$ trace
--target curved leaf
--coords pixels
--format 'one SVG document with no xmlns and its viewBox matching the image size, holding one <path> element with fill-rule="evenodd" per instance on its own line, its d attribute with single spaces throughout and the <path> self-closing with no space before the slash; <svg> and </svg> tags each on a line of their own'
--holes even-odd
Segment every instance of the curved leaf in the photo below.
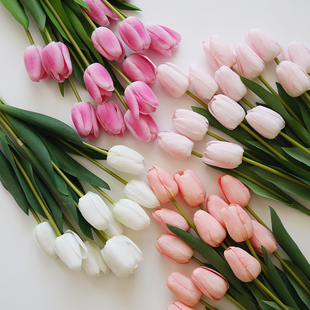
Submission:
<svg viewBox="0 0 310 310">
<path fill-rule="evenodd" d="M 113 1 L 108 1 L 116 7 L 122 10 L 128 10 L 137 11 L 141 11 L 141 9 L 134 5 L 124 1 L 118 0 L 111 0 Z"/>
<path fill-rule="evenodd" d="M 44 31 L 44 29 L 46 21 L 46 15 L 39 1 L 40 0 L 20 0 L 20 1 L 26 9 L 31 14 L 38 26 L 41 31 Z"/>
<path fill-rule="evenodd" d="M 29 25 L 29 20 L 27 16 L 24 11 L 23 7 L 22 6 L 18 0 L 0 0 L 0 1 L 4 6 L 11 14 L 16 20 L 18 22 L 26 29 L 28 29 Z"/>
<path fill-rule="evenodd" d="M 289 155 L 293 158 L 301 162 L 310 167 L 310 155 L 305 152 L 299 148 L 283 147 L 283 150 Z M 310 149 L 308 149 L 309 150 L 310 152 Z"/>
</svg>

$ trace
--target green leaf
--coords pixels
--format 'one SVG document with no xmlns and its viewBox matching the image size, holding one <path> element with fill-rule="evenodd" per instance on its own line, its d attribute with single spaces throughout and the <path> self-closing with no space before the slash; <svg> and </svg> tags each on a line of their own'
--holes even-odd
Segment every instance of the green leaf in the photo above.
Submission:
<svg viewBox="0 0 310 310">
<path fill-rule="evenodd" d="M 82 7 L 89 10 L 89 6 L 82 0 L 74 0 L 74 2 L 78 4 Z"/>
<path fill-rule="evenodd" d="M 247 282 L 247 287 L 249 288 L 256 300 L 259 305 L 259 307 L 263 310 L 268 310 L 272 309 L 271 307 L 263 302 L 266 297 L 256 286 L 253 282 L 249 282 L 248 284 Z"/>
<path fill-rule="evenodd" d="M 301 162 L 310 167 L 310 155 L 305 152 L 299 148 L 291 147 L 283 147 L 283 150 L 293 158 Z M 308 149 L 309 150 L 310 152 L 310 149 Z"/>
<path fill-rule="evenodd" d="M 20 0 L 20 1 L 26 9 L 30 13 L 37 24 L 39 29 L 42 31 L 44 31 L 45 26 L 46 22 L 46 14 L 43 9 L 39 1 L 40 0 Z"/>
<path fill-rule="evenodd" d="M 28 29 L 29 25 L 29 20 L 22 6 L 18 0 L 0 0 L 0 1 L 4 6 L 11 14 L 16 20 L 18 22 L 26 29 Z"/>
<path fill-rule="evenodd" d="M 116 7 L 122 10 L 137 11 L 141 11 L 141 9 L 134 5 L 124 1 L 118 0 L 113 0 L 109 2 L 114 5 Z"/>
<path fill-rule="evenodd" d="M 268 305 L 273 309 L 280 310 L 284 309 L 283 308 L 279 306 L 276 302 L 263 300 L 262 302 Z M 295 310 L 299 308 L 292 308 L 286 305 L 284 305 L 288 308 L 286 309 Z"/>
</svg>

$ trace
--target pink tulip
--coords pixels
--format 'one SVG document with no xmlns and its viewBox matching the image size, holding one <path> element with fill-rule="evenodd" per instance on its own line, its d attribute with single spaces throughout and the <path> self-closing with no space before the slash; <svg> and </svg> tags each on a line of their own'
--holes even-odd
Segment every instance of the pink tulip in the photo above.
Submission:
<svg viewBox="0 0 310 310">
<path fill-rule="evenodd" d="M 155 24 L 148 24 L 146 27 L 151 39 L 151 44 L 149 48 L 153 51 L 156 52 L 161 55 L 166 57 L 171 56 L 172 52 L 172 50 L 176 48 L 180 42 L 181 40 L 181 35 L 175 31 L 167 27 Z"/>
<path fill-rule="evenodd" d="M 93 32 L 91 36 L 91 40 L 94 46 L 99 53 L 105 58 L 111 61 L 116 60 L 114 61 L 120 62 L 123 60 L 125 53 L 124 47 L 118 38 L 109 28 L 103 27 L 97 27 Z"/>
<path fill-rule="evenodd" d="M 199 204 L 203 203 L 206 197 L 206 190 L 204 185 L 200 179 L 194 171 L 190 169 L 183 171 L 179 171 L 174 174 L 174 179 L 178 185 L 179 189 L 179 194 L 183 199 L 190 207 L 194 207 L 199 205 Z"/>
<path fill-rule="evenodd" d="M 227 201 L 231 204 L 237 204 L 242 207 L 243 207 L 247 206 L 250 200 L 251 196 L 248 188 L 240 181 L 236 178 L 230 175 L 223 175 L 218 178 L 217 182 L 220 189 L 223 195 Z"/>
<path fill-rule="evenodd" d="M 64 43 L 60 42 L 51 42 L 45 46 L 42 51 L 42 64 L 46 72 L 50 75 L 59 83 L 61 83 L 72 74 L 72 65 L 70 56 L 69 51 L 67 47 Z"/>
<path fill-rule="evenodd" d="M 202 159 L 204 163 L 221 168 L 228 169 L 233 169 L 237 167 L 242 163 L 243 153 L 244 151 L 242 147 L 236 144 L 228 142 L 218 141 L 211 141 L 206 144 L 206 150 L 203 154 L 203 158 Z"/>
<path fill-rule="evenodd" d="M 246 119 L 250 126 L 258 132 L 259 134 L 268 139 L 274 139 L 280 132 L 285 126 L 285 122 L 280 114 L 266 107 L 259 105 L 247 111 Z"/>
<path fill-rule="evenodd" d="M 202 292 L 205 295 L 213 300 L 218 301 L 225 295 L 229 287 L 229 283 L 221 274 L 214 270 L 210 268 L 206 267 L 197 267 L 192 273 L 191 277 L 193 281 L 196 285 Z"/>
<path fill-rule="evenodd" d="M 168 310 L 195 310 L 195 309 L 184 304 L 180 302 L 176 302 L 174 303 L 169 305 L 167 309 Z"/>
<path fill-rule="evenodd" d="M 294 97 L 298 97 L 310 88 L 310 80 L 309 76 L 306 71 L 297 64 L 290 61 L 283 61 L 276 67 L 276 72 L 278 79 L 280 83 L 284 89 L 290 96 Z"/>
<path fill-rule="evenodd" d="M 140 52 L 143 50 L 148 49 L 151 43 L 151 39 L 143 23 L 137 18 L 133 16 L 129 16 L 131 17 L 128 17 L 124 20 L 118 25 L 118 31 L 122 39 L 129 48 L 136 52 Z"/>
<path fill-rule="evenodd" d="M 266 250 L 267 251 L 269 255 L 277 250 L 277 242 L 274 236 L 271 231 L 270 231 L 264 226 L 255 220 L 252 220 L 254 231 L 252 236 L 249 240 L 256 253 L 262 255 L 262 245 Z"/>
<path fill-rule="evenodd" d="M 96 111 L 96 115 L 99 122 L 101 126 L 109 135 L 114 136 L 123 137 L 125 133 L 126 129 L 126 128 L 123 115 L 120 109 L 114 102 L 110 101 L 106 101 L 106 102 L 101 103 L 97 106 Z"/>
<path fill-rule="evenodd" d="M 208 104 L 209 110 L 213 117 L 225 127 L 230 130 L 235 129 L 243 120 L 245 116 L 245 112 L 241 105 L 227 96 L 221 94 L 219 95 L 215 95 L 212 99 Z"/>
<path fill-rule="evenodd" d="M 240 43 L 235 45 L 235 50 L 237 58 L 237 64 L 241 75 L 246 78 L 251 80 L 256 78 L 257 77 L 261 74 L 265 67 L 265 63 L 264 62 L 247 44 L 243 43 Z"/>
<path fill-rule="evenodd" d="M 280 54 L 282 50 L 279 44 L 274 39 L 267 35 L 262 31 L 258 29 L 252 29 L 245 37 L 245 43 L 249 45 L 254 51 L 266 64 L 271 62 L 273 60 Z"/>
<path fill-rule="evenodd" d="M 200 289 L 196 286 L 191 278 L 179 272 L 174 272 L 168 277 L 167 282 L 167 286 L 174 295 L 182 302 L 188 306 L 193 307 L 198 303 L 203 294 Z"/>
<path fill-rule="evenodd" d="M 147 178 L 149 182 L 151 187 L 159 201 L 163 204 L 167 203 L 178 195 L 178 186 L 177 184 L 169 173 L 163 169 L 159 167 L 153 166 L 147 173 Z"/>
<path fill-rule="evenodd" d="M 247 93 L 247 88 L 242 82 L 239 75 L 232 70 L 228 67 L 227 66 L 223 66 L 215 72 L 215 76 L 214 78 L 220 89 L 222 93 L 230 98 L 235 101 L 238 101 L 242 99 Z"/>
<path fill-rule="evenodd" d="M 288 45 L 286 55 L 287 53 L 288 57 L 284 57 L 285 60 L 289 60 L 297 64 L 302 68 L 308 73 L 310 72 L 310 50 L 306 45 L 301 42 L 295 41 L 291 41 Z"/>
<path fill-rule="evenodd" d="M 157 137 L 158 129 L 157 125 L 153 119 L 150 115 L 146 115 L 140 114 L 138 119 L 135 118 L 130 110 L 127 110 L 127 111 L 124 116 L 124 120 L 126 125 L 128 129 L 134 137 L 140 141 L 145 142 L 149 142 L 155 140 Z"/>
<path fill-rule="evenodd" d="M 124 74 L 132 81 L 142 81 L 148 85 L 152 85 L 156 82 L 157 68 L 155 65 L 148 57 L 141 53 L 132 53 L 125 59 L 121 65 L 121 68 Z"/>
<path fill-rule="evenodd" d="M 210 214 L 207 212 L 203 210 L 199 210 L 195 212 L 194 217 L 194 223 L 201 238 L 204 242 L 213 247 L 218 247 L 221 243 L 226 237 L 226 232 L 222 225 Z"/>
<path fill-rule="evenodd" d="M 86 138 L 90 141 L 91 141 L 95 140 L 98 136 L 100 131 L 95 112 L 93 105 L 87 102 L 78 102 L 73 105 L 73 106 L 71 110 L 71 117 L 75 127 L 78 133 L 82 138 Z"/>
<path fill-rule="evenodd" d="M 157 134 L 158 145 L 170 155 L 175 158 L 179 160 L 185 160 L 191 156 L 191 153 L 193 149 L 194 144 L 191 140 L 184 136 L 180 134 L 172 132 L 166 131 L 162 131 Z"/>
<path fill-rule="evenodd" d="M 102 26 L 106 27 L 110 25 L 110 23 L 115 23 L 118 19 L 117 15 L 107 6 L 101 1 L 103 0 L 83 0 L 88 6 L 90 10 L 86 9 L 84 9 L 84 10 L 91 19 L 99 25 Z"/>
<path fill-rule="evenodd" d="M 226 208 L 227 209 L 229 205 L 219 196 L 215 194 L 212 194 L 207 197 L 206 206 L 209 213 L 225 228 L 225 224 L 221 212 L 222 208 Z"/>
<path fill-rule="evenodd" d="M 85 71 L 83 76 L 85 85 L 90 95 L 96 102 L 101 103 L 106 101 L 107 97 L 111 96 L 114 89 L 113 81 L 110 75 L 103 65 L 99 63 L 93 63 L 87 67 Z"/>
<path fill-rule="evenodd" d="M 232 239 L 236 242 L 242 242 L 252 237 L 254 231 L 253 224 L 251 219 L 244 209 L 238 205 L 230 205 L 226 210 L 224 207 L 221 211 L 224 222 L 227 230 Z"/>
<path fill-rule="evenodd" d="M 145 83 L 140 81 L 136 81 L 128 85 L 125 90 L 124 95 L 127 104 L 133 115 L 136 119 L 139 119 L 139 114 L 150 114 L 151 112 L 155 112 L 158 106 L 158 102 L 157 98 L 149 86 Z"/>
<path fill-rule="evenodd" d="M 163 234 L 157 239 L 157 243 L 156 248 L 161 255 L 179 264 L 185 264 L 189 263 L 191 259 L 194 254 L 194 249 L 190 246 L 184 241 L 178 237 L 174 235 L 168 234 Z"/>
<path fill-rule="evenodd" d="M 24 61 L 25 67 L 29 77 L 32 81 L 38 82 L 42 79 L 48 79 L 49 75 L 45 70 L 42 63 L 42 53 L 43 47 L 35 45 L 31 45 L 26 48 L 24 52 Z"/>
<path fill-rule="evenodd" d="M 178 132 L 190 139 L 194 141 L 199 141 L 203 139 L 209 129 L 209 122 L 207 118 L 200 114 L 191 110 L 183 109 L 178 109 L 174 111 L 172 119 L 174 126 Z"/>
<path fill-rule="evenodd" d="M 227 262 L 238 279 L 244 282 L 250 282 L 257 278 L 261 271 L 261 267 L 259 262 L 252 256 L 244 250 L 238 247 L 230 247 L 224 251 L 224 255 Z"/>
<path fill-rule="evenodd" d="M 176 98 L 179 98 L 183 96 L 186 92 L 190 86 L 190 82 L 188 77 L 180 68 L 173 64 L 168 62 L 164 63 L 166 64 L 161 64 L 158 68 L 158 72 L 157 76 L 158 80 L 162 86 L 167 92 L 167 93 Z"/>
<path fill-rule="evenodd" d="M 224 40 L 220 37 L 215 35 L 215 36 L 211 37 L 209 41 L 209 42 L 204 41 L 203 44 L 203 49 L 206 55 L 208 60 L 214 69 L 217 70 L 222 66 L 224 65 L 229 67 L 233 67 L 236 63 L 236 57 L 232 50 L 231 49 Z"/>
</svg>

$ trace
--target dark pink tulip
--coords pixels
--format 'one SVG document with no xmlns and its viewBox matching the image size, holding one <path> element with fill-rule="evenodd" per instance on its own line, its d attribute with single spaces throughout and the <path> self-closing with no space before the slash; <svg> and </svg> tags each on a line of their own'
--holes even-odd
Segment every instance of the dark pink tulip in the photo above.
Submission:
<svg viewBox="0 0 310 310">
<path fill-rule="evenodd" d="M 151 44 L 149 48 L 155 52 L 163 56 L 171 56 L 172 52 L 172 50 L 176 48 L 180 42 L 181 40 L 181 35 L 177 32 L 167 27 L 155 24 L 148 24 L 146 27 L 151 39 Z"/>
<path fill-rule="evenodd" d="M 73 105 L 73 106 L 71 110 L 71 117 L 75 127 L 78 133 L 82 138 L 86 138 L 90 141 L 91 141 L 95 140 L 97 136 L 98 136 L 100 131 L 95 112 L 93 105 L 87 102 L 78 102 Z"/>
<path fill-rule="evenodd" d="M 126 128 L 123 115 L 120 109 L 114 102 L 110 101 L 106 101 L 98 105 L 96 109 L 96 115 L 99 122 L 102 128 L 110 135 L 114 136 L 123 137 L 125 133 L 126 129 Z"/>
<path fill-rule="evenodd" d="M 127 46 L 131 49 L 136 52 L 140 52 L 143 50 L 148 49 L 151 43 L 151 39 L 143 23 L 137 18 L 133 16 L 130 16 L 121 22 L 118 27 L 118 31 L 122 39 Z"/>
<path fill-rule="evenodd" d="M 132 81 L 142 81 L 148 85 L 152 85 L 156 82 L 157 68 L 155 65 L 148 57 L 141 53 L 132 53 L 122 62 L 121 67 L 124 74 Z"/>
<path fill-rule="evenodd" d="M 183 303 L 179 302 L 175 302 L 175 303 L 170 304 L 167 309 L 168 310 L 196 310 L 193 308 L 188 306 Z"/>
<path fill-rule="evenodd" d="M 33 81 L 38 82 L 42 79 L 48 79 L 49 75 L 45 70 L 42 63 L 42 53 L 43 47 L 35 45 L 31 45 L 26 48 L 24 52 L 24 62 L 29 78 Z"/>
<path fill-rule="evenodd" d="M 106 101 L 107 97 L 111 96 L 114 89 L 113 81 L 110 75 L 103 65 L 99 63 L 93 63 L 87 67 L 84 73 L 83 77 L 85 85 L 90 95 L 96 102 L 101 103 Z"/>
<path fill-rule="evenodd" d="M 219 196 L 215 194 L 212 194 L 207 197 L 206 206 L 209 213 L 215 218 L 216 218 L 219 223 L 225 228 L 225 224 L 222 215 L 221 211 L 224 207 L 225 208 L 227 209 L 229 205 Z"/>
<path fill-rule="evenodd" d="M 60 42 L 56 42 L 52 41 L 43 48 L 42 53 L 42 63 L 44 68 L 46 72 L 52 76 L 58 83 L 61 83 L 72 74 L 72 65 L 70 56 L 69 51 L 67 47 L 64 43 Z"/>
<path fill-rule="evenodd" d="M 127 111 L 124 116 L 124 120 L 127 127 L 134 137 L 140 141 L 145 142 L 149 142 L 155 140 L 157 137 L 158 130 L 158 126 L 150 115 L 145 115 L 141 114 L 139 115 L 139 119 L 136 119 L 133 114 L 130 110 L 127 110 Z"/>
</svg>

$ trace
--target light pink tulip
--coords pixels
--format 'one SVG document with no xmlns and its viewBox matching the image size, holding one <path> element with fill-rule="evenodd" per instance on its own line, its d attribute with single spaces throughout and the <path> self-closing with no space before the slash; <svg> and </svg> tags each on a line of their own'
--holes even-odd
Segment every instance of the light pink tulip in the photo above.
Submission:
<svg viewBox="0 0 310 310">
<path fill-rule="evenodd" d="M 254 51 L 266 64 L 271 62 L 272 61 L 281 53 L 282 49 L 279 44 L 279 43 L 259 29 L 252 29 L 245 37 L 245 43 L 249 45 Z"/>
<path fill-rule="evenodd" d="M 127 110 L 127 111 L 124 116 L 124 120 L 126 125 L 128 129 L 134 137 L 140 141 L 145 142 L 149 142 L 154 140 L 157 138 L 158 128 L 158 127 L 154 120 L 150 115 L 146 115 L 140 114 L 138 119 L 135 118 L 130 110 Z"/>
<path fill-rule="evenodd" d="M 42 63 L 42 53 L 43 47 L 35 45 L 31 45 L 26 48 L 23 55 L 25 67 L 29 77 L 32 81 L 38 82 L 42 79 L 48 79 L 49 75 L 45 70 Z"/>
<path fill-rule="evenodd" d="M 115 23 L 118 19 L 117 15 L 107 6 L 101 1 L 103 0 L 83 0 L 88 6 L 90 10 L 86 9 L 84 9 L 84 10 L 91 19 L 99 25 L 102 26 L 106 27 L 110 25 L 110 23 Z"/>
<path fill-rule="evenodd" d="M 246 119 L 250 126 L 259 133 L 259 134 L 268 139 L 274 139 L 280 132 L 285 126 L 285 122 L 280 114 L 266 107 L 259 105 L 247 111 Z"/>
<path fill-rule="evenodd" d="M 204 163 L 221 168 L 228 169 L 233 169 L 237 167 L 242 163 L 243 153 L 244 151 L 242 147 L 236 144 L 228 142 L 218 141 L 211 141 L 206 144 L 206 150 L 203 154 L 203 158 L 202 159 Z"/>
<path fill-rule="evenodd" d="M 274 236 L 270 230 L 269 230 L 264 226 L 255 220 L 252 220 L 254 231 L 252 236 L 249 240 L 256 253 L 262 255 L 262 245 L 266 250 L 267 251 L 269 255 L 277 250 L 277 242 Z"/>
<path fill-rule="evenodd" d="M 204 100 L 208 100 L 212 98 L 213 95 L 217 92 L 218 88 L 218 86 L 216 82 L 210 74 L 205 70 L 199 66 L 195 64 L 191 64 L 189 68 L 189 78 L 194 89 L 200 98 Z"/>
<path fill-rule="evenodd" d="M 174 272 L 168 277 L 167 282 L 167 286 L 174 295 L 182 302 L 188 306 L 193 307 L 198 303 L 203 294 L 200 289 L 196 286 L 191 278 L 179 272 Z"/>
<path fill-rule="evenodd" d="M 170 304 L 167 309 L 168 310 L 196 310 L 193 308 L 188 306 L 183 303 L 179 302 L 175 302 L 175 303 Z"/>
<path fill-rule="evenodd" d="M 245 116 L 245 112 L 241 105 L 227 96 L 221 94 L 219 95 L 215 95 L 208 104 L 209 110 L 213 117 L 225 127 L 230 130 L 235 129 L 243 120 Z"/>
<path fill-rule="evenodd" d="M 158 145 L 170 155 L 175 158 L 179 160 L 185 160 L 191 156 L 191 153 L 193 149 L 194 144 L 191 140 L 184 136 L 180 134 L 172 132 L 166 131 L 162 131 L 157 134 L 157 137 Z"/>
<path fill-rule="evenodd" d="M 158 106 L 158 102 L 157 98 L 154 93 L 149 86 L 145 83 L 141 81 L 137 81 L 128 85 L 125 90 L 124 95 L 127 104 L 133 115 L 136 119 L 139 119 L 139 114 L 150 114 L 151 112 L 155 112 Z"/>
<path fill-rule="evenodd" d="M 209 122 L 207 118 L 200 114 L 191 110 L 185 109 L 178 109 L 174 111 L 172 119 L 174 126 L 178 132 L 190 139 L 194 141 L 199 141 L 203 139 L 209 129 Z"/>
<path fill-rule="evenodd" d="M 284 89 L 290 96 L 294 97 L 298 97 L 310 88 L 310 80 L 309 76 L 306 71 L 297 64 L 293 62 L 289 61 L 283 61 L 276 67 L 276 72 L 278 79 L 280 83 Z"/>
<path fill-rule="evenodd" d="M 177 184 L 169 173 L 162 168 L 161 167 L 153 166 L 147 173 L 147 178 L 149 182 L 151 187 L 159 201 L 163 204 L 167 203 L 178 195 L 178 186 Z"/>
<path fill-rule="evenodd" d="M 96 116 L 95 110 L 92 104 L 91 104 L 87 102 L 78 102 L 73 105 L 73 106 L 71 110 L 71 117 L 74 125 L 78 133 L 82 138 L 86 138 L 90 141 L 91 141 L 95 140 L 98 136 L 100 131 Z"/>
<path fill-rule="evenodd" d="M 188 77 L 186 73 L 183 72 L 180 68 L 173 64 L 168 62 L 164 63 L 166 64 L 162 64 L 158 67 L 158 71 L 157 76 L 158 80 L 164 89 L 172 96 L 176 98 L 179 98 L 183 96 L 186 92 L 190 86 L 190 82 Z"/>
<path fill-rule="evenodd" d="M 174 235 L 168 234 L 163 234 L 157 239 L 157 243 L 156 248 L 161 255 L 179 264 L 185 264 L 189 263 L 191 259 L 194 254 L 194 249 L 190 246 L 184 241 L 178 237 Z"/>
<path fill-rule="evenodd" d="M 243 43 L 240 43 L 235 45 L 235 50 L 237 58 L 237 64 L 241 75 L 246 78 L 251 80 L 254 79 L 260 75 L 263 71 L 265 67 L 265 63 L 264 62 L 247 44 Z"/>
<path fill-rule="evenodd" d="M 227 230 L 232 239 L 236 242 L 242 242 L 252 237 L 254 231 L 253 224 L 251 219 L 244 209 L 238 205 L 231 204 L 227 209 L 223 208 L 221 211 L 224 222 Z"/>
<path fill-rule="evenodd" d="M 59 83 L 61 83 L 72 74 L 72 65 L 69 51 L 67 47 L 64 43 L 60 42 L 56 42 L 52 41 L 43 48 L 42 53 L 42 64 L 46 72 L 51 76 Z"/>
<path fill-rule="evenodd" d="M 118 38 L 109 28 L 103 27 L 97 27 L 93 32 L 91 36 L 91 40 L 94 46 L 99 53 L 105 58 L 111 61 L 116 60 L 114 61 L 120 62 L 123 60 L 125 53 L 124 47 Z"/>
<path fill-rule="evenodd" d="M 183 171 L 179 171 L 174 174 L 174 179 L 178 185 L 179 189 L 179 194 L 183 199 L 190 207 L 194 207 L 199 205 L 199 204 L 203 203 L 206 197 L 206 190 L 204 185 L 200 179 L 194 171 L 190 169 Z"/>
<path fill-rule="evenodd" d="M 99 122 L 101 126 L 109 135 L 114 136 L 123 137 L 125 133 L 126 129 L 126 128 L 123 115 L 120 109 L 114 102 L 110 101 L 105 101 L 107 102 L 101 103 L 99 104 L 96 109 L 96 115 Z"/>
<path fill-rule="evenodd" d="M 224 255 L 227 262 L 238 279 L 244 282 L 250 282 L 257 278 L 261 271 L 261 267 L 259 262 L 252 256 L 244 250 L 238 247 L 230 247 L 224 251 Z"/>
<path fill-rule="evenodd" d="M 120 23 L 119 23 L 118 27 L 118 31 L 122 39 L 127 46 L 131 49 L 136 52 L 140 52 L 143 50 L 148 49 L 151 43 L 151 39 L 143 23 L 137 18 L 133 16 L 129 16 L 131 17 L 128 17 Z"/>
<path fill-rule="evenodd" d="M 228 67 L 227 66 L 223 66 L 215 72 L 215 76 L 214 78 L 220 89 L 222 93 L 230 98 L 235 101 L 238 101 L 244 97 L 247 93 L 247 88 L 242 82 L 239 75 L 232 70 Z"/>
<path fill-rule="evenodd" d="M 152 85 L 156 82 L 157 69 L 156 65 L 145 55 L 141 53 L 132 53 L 122 62 L 121 67 L 124 74 L 132 81 L 142 81 L 148 85 Z"/>
<path fill-rule="evenodd" d="M 234 177 L 230 175 L 223 175 L 218 178 L 217 182 L 220 189 L 223 195 L 227 201 L 231 204 L 237 204 L 242 207 L 243 207 L 247 206 L 250 200 L 251 196 L 249 190 L 241 181 Z"/>
<path fill-rule="evenodd" d="M 191 277 L 193 281 L 196 285 L 202 292 L 205 295 L 213 300 L 218 301 L 225 295 L 229 287 L 229 283 L 221 274 L 214 270 L 210 268 L 206 267 L 199 267 L 194 269 L 192 273 Z"/>
<path fill-rule="evenodd" d="M 301 42 L 297 41 L 292 41 L 288 44 L 286 54 L 289 57 L 284 57 L 285 60 L 289 60 L 297 64 L 301 67 L 308 73 L 310 72 L 310 50 L 306 45 Z"/>
<path fill-rule="evenodd" d="M 181 35 L 177 32 L 167 27 L 155 24 L 147 24 L 146 28 L 151 38 L 151 44 L 149 48 L 153 51 L 156 52 L 161 55 L 167 57 L 172 55 L 172 50 L 176 48 L 180 42 L 181 40 Z"/>
<path fill-rule="evenodd" d="M 228 208 L 229 205 L 219 196 L 215 194 L 212 194 L 207 197 L 206 206 L 209 213 L 225 228 L 225 224 L 221 212 L 222 208 Z"/>
<path fill-rule="evenodd" d="M 113 81 L 110 75 L 106 69 L 99 63 L 93 63 L 87 67 L 84 73 L 83 77 L 85 85 L 90 95 L 96 102 L 101 103 L 106 101 L 107 97 L 111 96 L 114 89 Z"/>
<path fill-rule="evenodd" d="M 164 208 L 158 208 L 152 212 L 153 217 L 156 222 L 167 232 L 171 234 L 173 234 L 169 229 L 166 224 L 172 225 L 176 227 L 185 231 L 188 231 L 190 228 L 190 226 L 183 216 L 179 213 L 170 209 Z"/>
<path fill-rule="evenodd" d="M 203 210 L 199 210 L 195 212 L 194 217 L 194 223 L 201 238 L 204 242 L 213 247 L 218 247 L 221 243 L 226 237 L 226 232 L 222 225 L 210 214 L 207 212 Z"/>
</svg>

